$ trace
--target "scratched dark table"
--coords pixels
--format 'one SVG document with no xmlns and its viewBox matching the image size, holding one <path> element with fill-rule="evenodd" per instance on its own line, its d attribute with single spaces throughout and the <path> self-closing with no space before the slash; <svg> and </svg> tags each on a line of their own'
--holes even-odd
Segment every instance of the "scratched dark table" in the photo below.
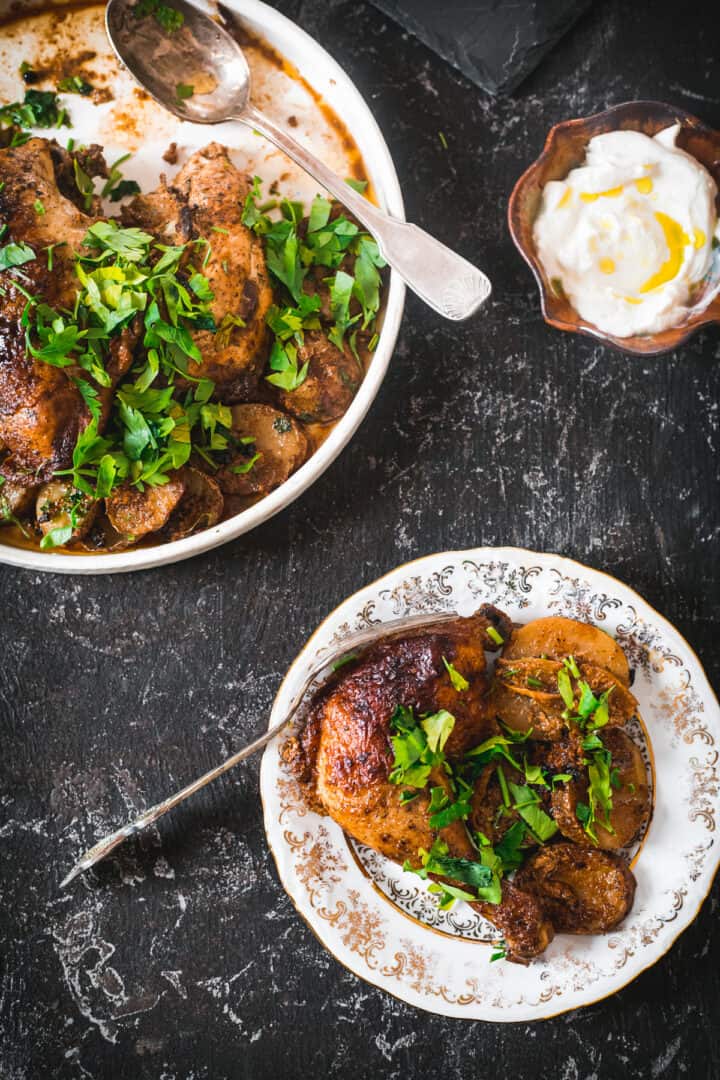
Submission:
<svg viewBox="0 0 720 1080">
<path fill-rule="evenodd" d="M 0 568 L 2 612 L 0 821 L 1 1080 L 70 1077 L 154 1080 L 489 1076 L 579 1078 L 720 1076 L 718 887 L 669 954 L 615 997 L 555 1020 L 510 1026 L 448 1020 L 417 1011 L 348 974 L 318 943 L 281 888 L 263 833 L 256 761 L 238 769 L 163 822 L 163 827 L 63 893 L 57 883 L 86 845 L 260 733 L 282 674 L 318 621 L 347 595 L 397 564 L 437 550 L 506 543 L 563 553 L 610 572 L 635 587 L 687 636 L 718 683 L 720 511 L 718 480 L 720 337 L 712 328 L 672 356 L 642 362 L 544 326 L 534 283 L 508 237 L 504 210 L 514 180 L 539 151 L 550 124 L 636 97 L 674 102 L 720 128 L 720 56 L 703 5 L 597 3 L 512 98 L 491 100 L 373 8 L 355 0 L 285 0 L 279 6 L 327 47 L 364 92 L 388 140 L 403 186 L 408 214 L 484 267 L 494 282 L 493 300 L 477 319 L 460 327 L 442 323 L 411 296 L 388 379 L 351 446 L 305 497 L 254 533 L 194 561 L 132 576 L 74 579 Z"/>
</svg>

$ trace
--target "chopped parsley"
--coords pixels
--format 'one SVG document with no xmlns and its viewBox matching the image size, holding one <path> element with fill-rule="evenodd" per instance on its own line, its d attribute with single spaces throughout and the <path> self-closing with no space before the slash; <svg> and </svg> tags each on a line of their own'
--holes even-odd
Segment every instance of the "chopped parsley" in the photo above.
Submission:
<svg viewBox="0 0 720 1080">
<path fill-rule="evenodd" d="M 9 243 L 3 247 L 0 247 L 0 271 L 6 270 L 23 265 L 36 258 L 36 254 L 30 246 L 23 242 L 18 244 L 14 243 Z"/>
<path fill-rule="evenodd" d="M 443 655 L 442 660 L 450 678 L 452 684 L 454 688 L 458 693 L 462 693 L 468 690 L 470 683 Z"/>
<path fill-rule="evenodd" d="M 27 89 L 23 101 L 13 103 L 0 107 L 0 122 L 9 125 L 14 125 L 22 129 L 35 128 L 58 128 L 62 126 L 69 126 L 69 119 L 67 111 L 60 104 L 56 93 L 52 91 L 40 91 L 33 89 Z"/>
<path fill-rule="evenodd" d="M 127 196 L 139 193 L 141 189 L 137 181 L 124 179 L 119 167 L 133 155 L 127 153 L 116 160 L 110 167 L 108 177 L 100 192 L 101 198 L 109 198 L 113 203 Z"/>
<path fill-rule="evenodd" d="M 540 806 L 540 798 L 528 785 L 518 785 L 509 780 L 508 785 L 514 802 L 511 807 L 516 810 L 534 836 L 540 843 L 544 843 L 554 835 L 558 829 L 556 822 L 545 813 Z"/>
<path fill-rule="evenodd" d="M 305 292 L 305 284 L 309 271 L 315 267 L 326 268 L 327 274 L 322 280 L 328 291 L 331 324 L 326 336 L 341 351 L 347 342 L 357 360 L 357 333 L 371 328 L 379 310 L 381 281 L 380 270 L 385 264 L 374 239 L 341 213 L 333 218 L 333 203 L 319 195 L 312 201 L 306 230 L 301 229 L 304 211 L 301 204 L 284 198 L 280 204 L 280 219 L 274 220 L 265 212 L 275 205 L 261 203 L 261 180 L 254 176 L 252 188 L 244 201 L 242 222 L 264 240 L 268 268 L 275 281 L 287 291 L 289 303 L 282 313 L 298 324 L 287 334 L 287 325 L 279 335 L 274 323 L 278 320 L 277 308 L 269 313 L 268 322 L 276 337 L 270 353 L 268 381 L 286 391 L 297 389 L 307 377 L 307 366 L 298 362 L 297 351 L 303 344 L 305 330 L 319 328 L 320 299 Z M 314 300 L 313 307 L 308 307 L 308 300 Z"/>
<path fill-rule="evenodd" d="M 161 0 L 138 0 L 132 9 L 135 17 L 140 18 L 152 15 L 158 24 L 169 34 L 173 33 L 183 26 L 185 19 L 183 14 Z"/>
<path fill-rule="evenodd" d="M 93 86 L 81 77 L 76 75 L 67 77 L 61 80 L 58 84 L 57 88 L 59 92 L 73 93 L 85 96 L 92 94 Z"/>
<path fill-rule="evenodd" d="M 396 734 L 390 736 L 395 758 L 388 778 L 392 783 L 420 789 L 426 785 L 432 768 L 444 762 L 444 746 L 454 726 L 454 717 L 445 710 L 416 719 L 413 708 L 398 705 L 390 721 L 391 730 Z"/>
<path fill-rule="evenodd" d="M 229 407 L 209 401 L 215 388 L 210 379 L 194 379 L 188 372 L 188 362 L 201 360 L 190 330 L 215 328 L 209 305 L 214 296 L 205 277 L 197 271 L 180 268 L 184 258 L 194 250 L 194 244 L 171 247 L 157 243 L 151 235 L 136 228 L 121 228 L 114 222 L 97 221 L 88 229 L 81 251 L 74 256 L 79 290 L 73 311 L 56 311 L 40 301 L 30 300 L 23 315 L 27 349 L 34 357 L 55 367 L 81 367 L 90 378 L 74 378 L 92 418 L 77 439 L 71 467 L 55 474 L 69 477 L 74 488 L 89 498 L 105 498 L 123 481 L 139 487 L 167 483 L 170 472 L 185 464 L 194 448 L 212 466 L 214 454 L 238 443 L 231 435 L 232 417 Z M 106 364 L 112 339 L 137 317 L 143 320 L 145 355 L 116 390 L 106 430 L 99 434 L 100 405 L 96 386 L 111 386 Z M 192 389 L 179 393 L 174 384 L 178 374 L 191 382 Z M 46 546 L 59 542 L 53 529 L 45 539 Z M 158 388 L 154 384 L 161 373 L 168 385 Z M 22 259 L 35 257 L 30 248 Z"/>
</svg>

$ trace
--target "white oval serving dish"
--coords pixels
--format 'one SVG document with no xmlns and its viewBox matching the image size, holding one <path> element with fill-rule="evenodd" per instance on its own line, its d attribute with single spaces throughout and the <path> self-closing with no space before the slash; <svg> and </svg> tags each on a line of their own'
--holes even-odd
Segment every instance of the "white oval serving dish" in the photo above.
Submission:
<svg viewBox="0 0 720 1080">
<path fill-rule="evenodd" d="M 379 390 L 393 352 L 403 312 L 405 288 L 398 276 L 391 272 L 386 295 L 378 343 L 364 379 L 351 406 L 309 460 L 281 486 L 254 505 L 222 523 L 180 541 L 108 554 L 64 554 L 29 550 L 3 542 L 0 529 L 0 562 L 39 571 L 79 574 L 93 574 L 139 570 L 183 560 L 227 542 L 252 529 L 286 507 L 319 478 L 354 435 Z M 341 120 L 359 150 L 378 203 L 397 218 L 404 219 L 404 208 L 397 175 L 387 146 L 368 105 L 342 68 L 316 41 L 285 16 L 259 0 L 224 0 L 226 6 L 236 12 L 250 31 L 267 42 L 290 63 Z M 189 151 L 214 140 L 242 148 L 249 173 L 255 169 L 268 179 L 281 168 L 289 173 L 298 198 L 318 190 L 314 182 L 304 191 L 288 160 L 274 152 L 265 155 L 270 164 L 263 167 L 260 143 L 266 151 L 268 145 L 240 125 L 224 124 L 217 127 L 179 125 L 164 112 L 161 117 L 156 113 L 157 133 L 135 149 L 133 162 L 124 167 L 125 176 L 154 184 L 160 171 L 174 171 L 160 159 L 163 150 L 180 130 L 182 142 Z M 102 125 L 109 109 L 101 106 L 96 118 L 77 96 L 72 97 L 72 113 L 77 115 L 77 129 L 63 129 L 63 135 L 75 134 L 87 143 L 95 138 L 107 147 Z M 328 163 L 339 169 L 342 165 L 337 150 L 324 135 L 313 144 L 316 152 L 329 154 Z M 15 56 L 28 55 L 27 44 L 14 42 L 9 46 Z M 48 8 L 45 3 L 28 4 L 27 13 Z M 143 109 L 160 109 L 152 103 L 134 105 L 139 115 Z M 285 113 L 302 106 L 301 97 L 289 103 Z M 4 74 L 0 72 L 0 91 L 10 69 L 3 60 Z M 14 6 L 0 0 L 0 16 Z M 11 75 L 17 81 L 14 60 Z"/>
</svg>

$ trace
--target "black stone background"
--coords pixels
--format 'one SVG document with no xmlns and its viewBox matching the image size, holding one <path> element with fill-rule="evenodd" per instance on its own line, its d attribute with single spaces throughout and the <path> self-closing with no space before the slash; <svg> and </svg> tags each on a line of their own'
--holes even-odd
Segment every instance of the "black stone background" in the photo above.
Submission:
<svg viewBox="0 0 720 1080">
<path fill-rule="evenodd" d="M 351 592 L 397 564 L 434 551 L 483 544 L 514 544 L 571 555 L 631 583 L 690 639 L 717 683 L 719 507 L 718 486 L 720 338 L 713 328 L 672 356 L 642 362 L 544 326 L 532 277 L 509 241 L 504 210 L 514 180 L 540 150 L 550 124 L 634 97 L 678 103 L 720 129 L 720 63 L 712 4 L 597 2 L 513 98 L 492 101 L 372 7 L 356 0 L 284 0 L 280 6 L 329 49 L 364 92 L 389 142 L 404 189 L 408 215 L 488 269 L 495 296 L 478 319 L 461 327 L 443 323 L 410 296 L 396 354 L 379 397 L 350 447 L 303 499 L 254 533 L 193 561 L 133 576 L 75 579 L 0 568 L 3 658 L 0 673 L 2 1037 L 2 1080 L 66 1077 L 196 1080 L 208 1078 L 527 1077 L 579 1078 L 720 1076 L 718 888 L 668 955 L 614 998 L 551 1021 L 510 1026 L 454 1021 L 418 1012 L 354 978 L 321 948 L 280 887 L 262 830 L 257 760 L 243 766 L 166 820 L 160 830 L 63 894 L 57 883 L 82 849 L 99 835 L 213 764 L 263 728 L 281 675 L 318 621 Z"/>
</svg>

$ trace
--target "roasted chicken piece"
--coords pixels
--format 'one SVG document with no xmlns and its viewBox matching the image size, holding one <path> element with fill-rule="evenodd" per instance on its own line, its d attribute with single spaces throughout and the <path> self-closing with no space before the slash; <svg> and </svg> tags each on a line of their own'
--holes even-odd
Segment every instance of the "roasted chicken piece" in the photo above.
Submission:
<svg viewBox="0 0 720 1080">
<path fill-rule="evenodd" d="M 33 249 L 36 257 L 13 270 L 1 273 L 3 293 L 0 315 L 0 438 L 10 452 L 0 468 L 1 474 L 21 487 L 50 479 L 55 470 L 69 466 L 78 435 L 91 418 L 73 378 L 74 368 L 58 368 L 32 357 L 26 347 L 25 330 L 20 321 L 28 302 L 25 293 L 40 296 L 53 309 L 72 308 L 78 286 L 73 258 L 94 218 L 87 215 L 59 190 L 56 172 L 67 168 L 67 153 L 42 138 L 33 138 L 23 145 L 0 150 L 0 225 L 5 227 L 2 244 L 23 243 Z M 47 248 L 54 244 L 52 271 L 49 267 Z"/>
<path fill-rule="evenodd" d="M 188 374 L 193 378 L 206 377 L 216 382 L 216 397 L 224 402 L 249 401 L 256 392 L 266 357 L 267 336 L 265 318 L 273 299 L 261 241 L 242 222 L 243 203 L 250 189 L 248 180 L 232 164 L 224 147 L 214 142 L 191 156 L 169 186 L 163 181 L 155 192 L 137 196 L 123 211 L 123 223 L 151 231 L 163 242 L 176 245 L 193 240 L 206 241 L 197 246 L 191 257 L 192 265 L 201 266 L 214 294 L 211 310 L 219 331 L 201 330 L 192 334 L 202 357 L 200 364 L 189 360 Z"/>
<path fill-rule="evenodd" d="M 541 901 L 556 931 L 577 934 L 601 933 L 613 929 L 626 915 L 632 904 L 636 886 L 635 877 L 620 856 L 608 852 L 588 849 L 572 843 L 557 843 L 544 846 L 531 856 L 516 874 L 513 885 L 534 895 Z"/>
<path fill-rule="evenodd" d="M 446 709 L 455 717 L 455 725 L 444 750 L 449 758 L 457 757 L 495 730 L 482 701 L 487 690 L 485 647 L 493 647 L 485 631 L 495 620 L 505 624 L 503 615 L 490 607 L 469 618 L 449 618 L 446 624 L 381 642 L 367 650 L 361 658 L 342 667 L 314 701 L 301 737 L 306 780 L 316 803 L 354 837 L 392 859 L 418 861 L 418 848 L 431 846 L 433 835 L 428 823 L 426 795 L 400 805 L 400 788 L 388 779 L 393 763 L 390 722 L 397 705 L 412 707 L 418 715 Z M 460 694 L 454 687 L 444 663 L 443 656 L 470 683 L 467 690 Z M 465 849 L 452 852 L 465 857 L 470 843 Z"/>
</svg>

